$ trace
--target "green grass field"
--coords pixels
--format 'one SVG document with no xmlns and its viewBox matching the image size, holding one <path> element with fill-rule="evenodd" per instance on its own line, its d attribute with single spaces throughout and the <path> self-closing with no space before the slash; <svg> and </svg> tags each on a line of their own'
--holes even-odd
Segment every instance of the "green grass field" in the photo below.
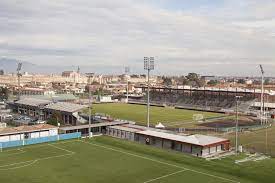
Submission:
<svg viewBox="0 0 275 183">
<path fill-rule="evenodd" d="M 222 116 L 223 114 L 216 113 L 204 112 L 190 110 L 178 109 L 158 107 L 151 106 L 150 111 L 150 121 L 152 125 L 156 124 L 159 122 L 163 123 L 165 126 L 176 127 L 190 127 L 197 123 L 193 121 L 193 114 L 203 114 L 205 118 L 211 117 Z M 134 121 L 140 124 L 146 124 L 147 119 L 146 115 L 147 113 L 147 109 L 145 105 L 124 104 L 120 103 L 114 103 L 112 104 L 93 104 L 93 113 L 102 113 L 107 114 L 115 118 L 124 119 Z"/>
<path fill-rule="evenodd" d="M 153 125 L 161 121 L 165 126 L 171 127 L 175 127 L 198 128 L 197 122 L 193 121 L 193 114 L 203 114 L 206 118 L 219 116 L 223 116 L 223 114 L 196 111 L 188 110 L 157 107 L 152 106 L 150 115 L 151 117 L 151 124 Z M 144 125 L 146 124 L 146 106 L 142 105 L 126 104 L 93 104 L 93 112 L 99 113 L 103 113 L 108 114 L 115 118 L 131 120 Z M 244 132 L 239 134 L 240 145 L 241 144 L 247 149 L 258 152 L 266 153 L 275 157 L 275 126 L 268 129 L 268 144 L 267 149 L 265 144 L 266 140 L 265 130 L 259 130 L 252 132 Z M 215 135 L 230 139 L 233 147 L 235 140 L 235 133 L 227 134 L 219 134 L 208 132 L 204 132 L 207 134 Z M 235 116 L 225 116 L 224 119 L 235 118 Z"/>
<path fill-rule="evenodd" d="M 243 146 L 245 148 L 251 151 L 259 152 L 267 154 L 273 156 L 271 157 L 275 157 L 275 126 L 271 126 L 273 127 L 267 129 L 263 129 L 255 131 L 250 131 L 239 133 L 239 144 Z M 230 139 L 233 146 L 234 146 L 235 142 L 235 133 L 230 133 L 232 134 L 227 134 L 222 137 Z M 266 144 L 267 141 L 267 146 Z"/>
<path fill-rule="evenodd" d="M 239 182 L 246 183 L 257 183 L 272 182 L 275 178 L 275 163 L 274 159 L 255 163 L 255 162 L 239 165 L 234 164 L 235 156 L 221 160 L 209 161 L 180 153 L 162 150 L 148 146 L 103 136 L 94 138 L 90 140 L 79 140 L 63 141 L 55 143 L 26 146 L 19 149 L 7 149 L 0 153 L 0 182 L 11 183 L 64 183 L 73 183 L 77 182 L 86 183 L 130 183 L 177 183 L 182 182 L 203 183 L 235 183 Z"/>
</svg>

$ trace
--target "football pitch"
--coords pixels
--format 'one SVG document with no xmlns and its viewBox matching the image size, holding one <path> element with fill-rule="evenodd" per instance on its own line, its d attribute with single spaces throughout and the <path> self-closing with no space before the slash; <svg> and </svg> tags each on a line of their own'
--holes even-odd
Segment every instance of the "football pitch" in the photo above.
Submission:
<svg viewBox="0 0 275 183">
<path fill-rule="evenodd" d="M 72 183 L 79 182 L 83 183 L 87 182 L 102 183 L 176 183 L 182 182 L 193 183 L 235 183 L 242 182 L 246 183 L 251 182 L 269 182 L 275 178 L 274 171 L 274 160 L 266 160 L 261 162 L 238 165 L 234 164 L 234 157 L 221 160 L 210 161 L 175 152 L 167 151 L 136 143 L 116 139 L 109 137 L 102 136 L 93 138 L 91 140 L 85 139 L 64 141 L 27 146 L 21 148 L 7 149 L 0 153 L 0 182 L 4 182 L 13 183 L 17 182 L 26 183 L 38 182 L 47 183 Z"/>
<path fill-rule="evenodd" d="M 150 121 L 152 125 L 154 125 L 161 121 L 165 126 L 176 127 L 191 127 L 197 124 L 197 122 L 194 122 L 193 117 L 194 114 L 203 114 L 204 118 L 223 116 L 223 114 L 217 113 L 207 112 L 195 111 L 193 110 L 177 109 L 166 107 L 162 107 L 150 106 Z M 116 118 L 134 121 L 140 124 L 145 124 L 147 119 L 147 109 L 146 105 L 125 104 L 123 103 L 110 103 L 108 104 L 93 104 L 93 113 L 103 113 L 109 115 L 114 118 Z"/>
</svg>

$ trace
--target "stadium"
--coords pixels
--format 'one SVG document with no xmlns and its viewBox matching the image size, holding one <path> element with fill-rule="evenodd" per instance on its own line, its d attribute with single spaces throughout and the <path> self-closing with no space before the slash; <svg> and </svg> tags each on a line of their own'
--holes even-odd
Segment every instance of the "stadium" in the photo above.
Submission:
<svg viewBox="0 0 275 183">
<path fill-rule="evenodd" d="M 223 103 L 218 110 L 211 108 L 204 109 L 200 103 L 202 99 L 198 94 L 181 97 L 172 90 L 164 95 L 162 92 L 158 93 L 152 88 L 151 124 L 149 130 L 146 126 L 146 107 L 142 98 L 138 100 L 130 100 L 128 104 L 122 103 L 92 104 L 92 112 L 104 121 L 90 125 L 78 125 L 61 127 L 58 129 L 59 133 L 50 133 L 46 136 L 40 134 L 46 134 L 47 129 L 57 129 L 50 126 L 44 129 L 39 128 L 23 129 L 17 127 L 13 129 L 5 128 L 5 131 L 0 131 L 1 139 L 14 138 L 18 133 L 17 141 L 1 143 L 0 164 L 0 177 L 5 182 L 16 182 L 20 179 L 24 182 L 30 182 L 34 180 L 41 182 L 74 182 L 79 181 L 104 182 L 140 182 L 144 183 L 155 182 L 180 182 L 184 180 L 188 182 L 210 182 L 214 183 L 263 182 L 273 179 L 272 170 L 268 168 L 274 163 L 268 156 L 257 153 L 262 152 L 272 156 L 274 146 L 272 146 L 273 141 L 269 142 L 267 151 L 265 142 L 260 142 L 266 133 L 265 128 L 261 127 L 253 130 L 246 126 L 259 126 L 257 117 L 244 112 L 240 119 L 240 131 L 239 136 L 240 144 L 249 143 L 249 145 L 244 147 L 244 153 L 234 157 L 234 127 L 235 123 L 234 108 L 234 102 L 230 101 L 226 106 L 225 101 L 233 98 L 228 93 L 229 98 L 225 99 L 228 94 L 219 96 Z M 251 102 L 256 100 L 250 92 L 243 103 L 247 112 L 251 110 Z M 196 105 L 181 106 L 176 98 L 191 98 Z M 90 127 L 93 134 L 93 138 L 83 138 Z M 259 162 L 265 171 L 265 177 L 262 172 L 256 171 Z M 89 111 L 84 108 L 83 114 L 79 113 L 80 117 Z M 163 124 L 163 128 L 156 129 L 159 123 Z M 212 101 L 215 97 L 208 97 L 206 101 Z M 273 127 L 267 129 L 269 134 Z M 20 103 L 20 109 L 25 106 Z M 165 96 L 164 100 L 160 99 Z"/>
</svg>

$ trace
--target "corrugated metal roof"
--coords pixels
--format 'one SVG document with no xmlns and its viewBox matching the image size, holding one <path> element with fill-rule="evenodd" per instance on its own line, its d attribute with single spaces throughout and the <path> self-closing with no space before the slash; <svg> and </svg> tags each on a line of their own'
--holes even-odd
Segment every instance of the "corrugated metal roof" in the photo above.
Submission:
<svg viewBox="0 0 275 183">
<path fill-rule="evenodd" d="M 23 98 L 33 98 L 45 100 L 58 101 L 76 100 L 79 98 L 77 97 L 72 94 L 54 94 L 52 95 L 24 95 L 20 97 Z"/>
<path fill-rule="evenodd" d="M 37 107 L 38 106 L 50 104 L 51 102 L 50 100 L 46 100 L 33 98 L 23 98 L 23 99 L 16 101 L 15 104 L 25 105 Z"/>
<path fill-rule="evenodd" d="M 137 129 L 123 126 L 112 126 L 109 128 L 114 129 L 130 132 L 137 132 L 141 131 L 141 129 Z"/>
<path fill-rule="evenodd" d="M 180 142 L 197 145 L 201 146 L 205 146 L 221 142 L 226 141 L 228 140 L 226 139 L 211 136 L 201 135 L 196 135 L 184 136 L 173 134 L 163 132 L 148 130 L 145 131 L 140 131 L 136 133 L 139 134 L 151 136 L 166 139 Z"/>
<path fill-rule="evenodd" d="M 118 125 L 127 124 L 128 122 L 115 121 L 113 122 L 105 122 L 93 124 L 91 124 L 91 128 L 105 126 L 109 126 Z M 68 131 L 69 130 L 73 130 L 82 129 L 89 128 L 89 127 L 88 123 L 87 125 L 83 125 L 73 126 L 60 127 L 60 130 Z"/>
<path fill-rule="evenodd" d="M 76 112 L 88 107 L 87 105 L 81 105 L 72 103 L 62 102 L 58 102 L 56 103 L 52 103 L 46 106 L 45 105 L 45 109 L 55 110 L 60 111 L 69 112 L 71 113 Z"/>
<path fill-rule="evenodd" d="M 23 133 L 37 131 L 53 129 L 57 129 L 58 127 L 52 125 L 46 124 L 40 124 L 38 125 L 26 126 L 12 127 L 0 129 L 0 135 L 7 135 Z"/>
</svg>

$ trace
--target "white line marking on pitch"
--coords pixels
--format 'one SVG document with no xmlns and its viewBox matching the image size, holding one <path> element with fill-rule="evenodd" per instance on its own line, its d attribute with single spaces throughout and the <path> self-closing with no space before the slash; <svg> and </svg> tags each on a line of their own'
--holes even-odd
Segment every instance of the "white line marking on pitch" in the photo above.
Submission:
<svg viewBox="0 0 275 183">
<path fill-rule="evenodd" d="M 30 163 L 29 164 L 20 166 L 18 166 L 10 168 L 0 169 L 1 170 L 10 170 L 17 169 L 32 165 L 33 164 L 37 162 L 42 160 L 46 160 L 56 158 L 67 156 L 69 156 L 75 154 L 75 152 L 59 147 L 56 146 L 51 144 L 46 144 L 49 146 L 51 146 L 57 149 L 68 152 L 70 154 L 65 154 L 53 156 L 42 158 L 40 158 L 32 160 L 26 161 L 15 163 L 5 165 L 1 165 L 0 168 L 14 166 L 14 165 L 18 165 L 26 163 Z"/>
<path fill-rule="evenodd" d="M 143 182 L 146 183 L 153 182 L 157 180 L 165 178 L 173 175 L 178 174 L 189 170 L 183 169 L 185 170 L 182 170 L 172 173 L 162 176 L 161 176 L 157 178 L 151 179 L 147 181 Z"/>
<path fill-rule="evenodd" d="M 29 166 L 36 163 L 38 160 L 31 160 L 33 161 L 28 161 L 31 163 L 24 165 L 10 168 L 0 169 L 1 170 L 12 170 L 21 168 Z M 22 162 L 21 164 L 23 164 Z"/>
<path fill-rule="evenodd" d="M 0 168 L 3 167 L 7 167 L 15 165 L 18 165 L 26 163 L 31 162 L 30 164 L 16 167 L 11 168 L 1 169 L 0 170 L 7 170 L 16 169 L 24 167 L 29 166 L 39 161 L 51 159 L 56 158 L 67 156 L 69 156 L 73 155 L 71 152 L 70 154 L 66 154 L 53 156 L 42 158 L 40 158 L 32 160 L 21 162 L 9 164 L 0 166 Z"/>
<path fill-rule="evenodd" d="M 13 151 L 20 151 L 22 149 L 18 148 L 16 149 L 11 149 L 5 150 L 3 149 L 4 150 L 0 153 L 10 152 Z"/>
<path fill-rule="evenodd" d="M 175 167 L 182 169 L 191 171 L 196 173 L 205 175 L 216 178 L 230 182 L 239 183 L 241 182 L 237 181 L 222 177 L 218 176 L 203 172 L 187 168 L 173 164 L 168 163 L 160 161 L 146 157 L 141 156 L 136 154 L 134 154 L 127 152 L 116 149 L 115 149 L 101 145 L 96 144 L 79 140 L 81 142 L 86 143 L 91 145 L 96 146 L 107 149 L 118 152 L 125 154 L 127 154 L 131 156 L 139 157 L 140 158 L 145 159 L 156 162 L 167 165 Z"/>
<path fill-rule="evenodd" d="M 163 164 L 175 167 L 182 169 L 186 169 L 184 168 L 183 167 L 168 163 L 160 161 L 146 157 L 145 157 L 135 154 L 130 153 L 116 149 L 115 149 L 108 147 L 96 144 L 83 141 L 80 140 L 80 142 L 86 143 L 92 145 L 100 147 L 114 151 L 119 152 L 124 154 L 128 154 L 128 155 L 137 157 L 148 160 L 162 164 Z"/>
<path fill-rule="evenodd" d="M 26 161 L 15 163 L 3 165 L 0 166 L 2 169 L 2 167 L 6 167 L 15 165 L 22 164 L 35 161 L 36 160 L 28 160 L 30 161 Z"/>
<path fill-rule="evenodd" d="M 75 152 L 69 150 L 56 146 L 52 144 L 47 144 L 50 146 L 60 150 L 65 151 L 69 153 L 74 154 Z"/>
<path fill-rule="evenodd" d="M 1 152 L 4 154 L 0 154 L 0 157 L 6 157 L 14 155 L 22 154 L 26 152 L 27 151 L 25 151 L 21 149 L 15 149 L 20 152 L 11 153 L 7 154 L 4 153 L 9 151 Z M 11 152 L 10 150 L 9 152 Z"/>
</svg>

